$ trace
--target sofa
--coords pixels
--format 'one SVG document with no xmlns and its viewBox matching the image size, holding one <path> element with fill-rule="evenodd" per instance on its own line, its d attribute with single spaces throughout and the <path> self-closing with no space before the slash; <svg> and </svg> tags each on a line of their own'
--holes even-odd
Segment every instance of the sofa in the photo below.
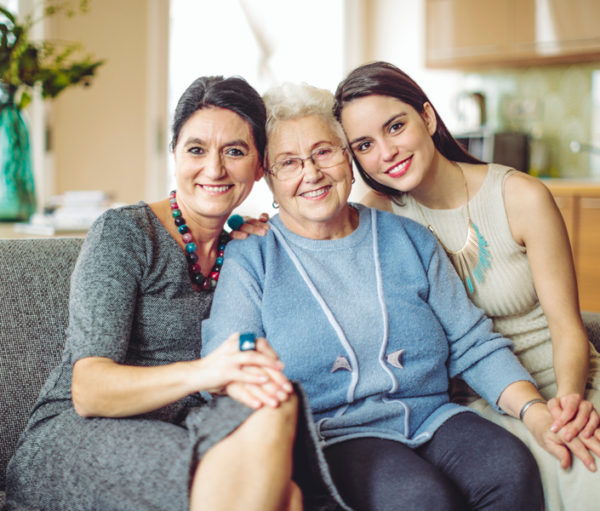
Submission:
<svg viewBox="0 0 600 511">
<path fill-rule="evenodd" d="M 0 478 L 0 511 L 4 506 L 6 466 L 14 452 L 19 435 L 26 425 L 28 415 L 49 372 L 60 361 L 68 318 L 68 301 L 70 277 L 83 240 L 79 238 L 54 238 L 50 239 L 0 239 Z M 600 314 L 583 313 L 590 337 L 600 349 Z"/>
</svg>

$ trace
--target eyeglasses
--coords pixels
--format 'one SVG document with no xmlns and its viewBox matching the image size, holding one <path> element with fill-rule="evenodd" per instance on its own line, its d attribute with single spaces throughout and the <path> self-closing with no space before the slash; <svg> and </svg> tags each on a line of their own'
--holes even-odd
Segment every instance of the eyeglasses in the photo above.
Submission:
<svg viewBox="0 0 600 511">
<path fill-rule="evenodd" d="M 339 165 L 344 161 L 344 157 L 345 147 L 330 145 L 323 145 L 314 150 L 307 158 L 295 157 L 288 157 L 275 163 L 267 172 L 282 181 L 298 177 L 303 172 L 305 161 L 311 160 L 314 166 L 321 170 Z"/>
</svg>

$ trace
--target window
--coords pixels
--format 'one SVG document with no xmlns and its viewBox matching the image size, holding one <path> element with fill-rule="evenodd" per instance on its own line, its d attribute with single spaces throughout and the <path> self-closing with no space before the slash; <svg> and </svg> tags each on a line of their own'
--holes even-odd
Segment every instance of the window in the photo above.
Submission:
<svg viewBox="0 0 600 511">
<path fill-rule="evenodd" d="M 262 94 L 269 88 L 286 81 L 307 83 L 333 91 L 345 73 L 344 34 L 344 0 L 305 0 L 298 2 L 275 0 L 171 0 L 169 67 L 169 112 L 173 112 L 178 98 L 189 84 L 196 78 L 203 75 L 241 75 Z M 239 210 L 239 214 L 256 215 L 264 211 L 273 214 L 271 193 L 262 179 Z M 171 168 L 169 174 L 173 185 L 173 158 L 169 158 Z"/>
</svg>

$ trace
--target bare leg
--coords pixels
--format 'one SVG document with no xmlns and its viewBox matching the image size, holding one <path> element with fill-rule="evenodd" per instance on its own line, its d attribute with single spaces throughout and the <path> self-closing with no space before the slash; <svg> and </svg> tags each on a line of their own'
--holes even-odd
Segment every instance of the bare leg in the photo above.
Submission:
<svg viewBox="0 0 600 511">
<path fill-rule="evenodd" d="M 190 511 L 296 511 L 302 509 L 300 489 L 291 481 L 292 465 L 292 453 L 298 413 L 298 398 L 292 395 L 289 400 L 276 409 L 262 408 L 254 413 L 230 435 L 209 450 L 198 465 L 192 485 L 190 500 Z"/>
</svg>

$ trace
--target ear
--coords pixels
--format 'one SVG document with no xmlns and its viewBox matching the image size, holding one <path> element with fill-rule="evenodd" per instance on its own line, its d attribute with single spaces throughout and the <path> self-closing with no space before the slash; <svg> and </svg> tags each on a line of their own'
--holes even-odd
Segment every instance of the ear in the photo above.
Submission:
<svg viewBox="0 0 600 511">
<path fill-rule="evenodd" d="M 259 164 L 256 173 L 255 182 L 258 182 L 264 175 L 264 169 L 262 164 Z"/>
<path fill-rule="evenodd" d="M 428 132 L 431 137 L 436 132 L 437 126 L 437 119 L 434 110 L 432 106 L 428 101 L 423 104 L 423 110 L 421 114 L 427 128 Z"/>
</svg>

